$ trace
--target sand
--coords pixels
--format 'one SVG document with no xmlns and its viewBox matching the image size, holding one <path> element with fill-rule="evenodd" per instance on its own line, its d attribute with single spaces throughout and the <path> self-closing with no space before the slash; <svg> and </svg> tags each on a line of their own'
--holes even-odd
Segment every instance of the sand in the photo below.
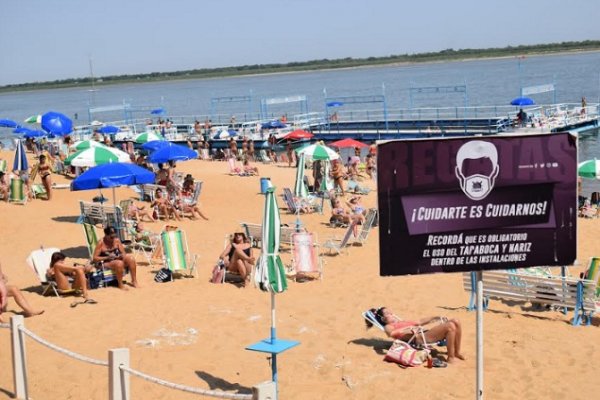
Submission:
<svg viewBox="0 0 600 400">
<path fill-rule="evenodd" d="M 187 232 L 190 250 L 199 256 L 199 277 L 160 284 L 152 281 L 157 268 L 140 263 L 138 275 L 142 288 L 124 292 L 111 287 L 90 292 L 99 304 L 68 307 L 74 298 L 41 297 L 36 279 L 24 261 L 28 254 L 41 245 L 61 248 L 84 261 L 86 256 L 83 228 L 75 222 L 79 213 L 78 200 L 90 200 L 99 192 L 56 190 L 52 202 L 36 200 L 24 206 L 0 202 L 0 262 L 11 283 L 25 289 L 30 303 L 46 313 L 25 320 L 27 328 L 57 345 L 95 359 L 107 360 L 108 349 L 124 347 L 130 348 L 132 368 L 169 381 L 200 388 L 225 390 L 231 393 L 249 393 L 253 384 L 270 379 L 270 363 L 265 355 L 245 350 L 245 346 L 269 336 L 270 316 L 270 295 L 253 288 L 239 288 L 231 284 L 217 285 L 208 282 L 210 272 L 224 244 L 225 235 L 239 230 L 239 221 L 260 223 L 263 204 L 258 177 L 227 176 L 227 164 L 221 162 L 193 161 L 178 164 L 177 169 L 204 181 L 201 197 L 202 207 L 210 219 L 175 223 Z M 407 396 L 430 399 L 473 398 L 475 390 L 475 313 L 466 310 L 469 296 L 462 288 L 462 274 L 454 274 L 380 278 L 378 272 L 378 233 L 375 229 L 364 246 L 352 246 L 346 256 L 324 256 L 324 280 L 290 284 L 287 292 L 277 296 L 278 337 L 301 341 L 301 345 L 278 357 L 281 399 L 374 399 Z M 597 397 L 599 386 L 595 379 L 600 353 L 598 318 L 588 327 L 572 327 L 569 322 L 572 313 L 530 311 L 528 306 L 492 301 L 484 317 L 485 353 L 485 396 L 494 399 L 537 398 L 560 399 L 588 399 Z M 404 368 L 383 361 L 383 350 L 392 343 L 377 329 L 366 330 L 360 312 L 377 305 L 388 305 L 407 318 L 440 315 L 461 319 L 464 327 L 463 353 L 468 359 L 443 369 Z M 30 398 L 35 399 L 106 399 L 108 394 L 107 369 L 74 360 L 27 339 L 27 351 Z M 575 276 L 596 252 L 600 228 L 598 220 L 579 220 L 579 264 L 570 269 Z M 198 397 L 131 377 L 132 399 L 185 399 Z M 0 329 L 0 398 L 10 398 L 13 389 L 8 329 Z M 294 168 L 259 164 L 260 176 L 269 176 L 277 188 L 293 187 Z M 327 215 L 312 214 L 300 218 L 309 230 L 317 233 L 321 242 L 344 231 L 326 226 Z M 7 320 L 18 311 L 12 298 L 3 319 Z M 130 188 L 117 189 L 118 200 L 134 196 Z M 365 206 L 375 206 L 377 195 L 373 192 L 362 200 Z M 282 210 L 282 221 L 292 224 L 296 218 Z M 165 222 L 147 223 L 148 228 L 159 232 Z M 290 261 L 290 252 L 284 250 L 281 256 L 287 265 Z M 2 152 L 0 158 L 12 159 L 12 153 Z M 54 175 L 55 182 L 68 182 L 64 177 Z"/>
</svg>

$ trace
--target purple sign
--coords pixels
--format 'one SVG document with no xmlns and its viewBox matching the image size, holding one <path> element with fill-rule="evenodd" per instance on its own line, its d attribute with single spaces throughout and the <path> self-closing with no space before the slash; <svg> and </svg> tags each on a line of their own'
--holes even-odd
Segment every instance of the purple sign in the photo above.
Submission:
<svg viewBox="0 0 600 400">
<path fill-rule="evenodd" d="M 568 133 L 519 136 L 498 136 L 463 138 L 392 141 L 378 145 L 378 198 L 380 217 L 380 276 L 516 268 L 544 265 L 569 265 L 576 259 L 576 213 L 577 157 L 576 139 Z"/>
</svg>

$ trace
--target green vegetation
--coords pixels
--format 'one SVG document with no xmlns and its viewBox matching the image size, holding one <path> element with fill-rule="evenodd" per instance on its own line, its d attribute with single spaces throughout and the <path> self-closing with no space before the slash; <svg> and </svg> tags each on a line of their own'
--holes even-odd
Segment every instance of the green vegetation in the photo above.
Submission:
<svg viewBox="0 0 600 400">
<path fill-rule="evenodd" d="M 547 54 L 566 52 L 591 51 L 600 50 L 600 41 L 589 41 L 516 46 L 510 46 L 502 48 L 474 49 L 448 49 L 437 52 L 397 55 L 382 57 L 328 59 L 314 60 L 281 64 L 259 64 L 227 67 L 198 69 L 170 72 L 155 72 L 147 74 L 141 74 L 106 76 L 94 79 L 94 86 L 113 84 L 139 82 L 150 82 L 181 79 L 192 79 L 222 77 L 244 75 L 332 69 L 402 63 L 415 63 L 439 61 L 448 61 L 464 59 L 501 57 Z M 40 89 L 92 86 L 92 77 L 78 78 L 0 86 L 0 92 Z"/>
</svg>

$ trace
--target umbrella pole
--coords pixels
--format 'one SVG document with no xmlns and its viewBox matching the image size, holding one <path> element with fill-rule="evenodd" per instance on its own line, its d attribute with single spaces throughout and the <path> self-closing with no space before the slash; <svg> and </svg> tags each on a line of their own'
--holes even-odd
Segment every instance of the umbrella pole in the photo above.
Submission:
<svg viewBox="0 0 600 400">
<path fill-rule="evenodd" d="M 271 291 L 271 344 L 276 344 L 276 322 L 275 301 L 275 295 L 274 291 Z M 278 388 L 277 357 L 277 353 L 271 353 L 272 358 L 271 362 L 272 376 L 272 381 L 274 382 L 275 386 L 276 400 L 278 397 Z"/>
<path fill-rule="evenodd" d="M 113 196 L 113 205 L 116 209 L 116 194 L 115 187 L 112 188 Z"/>
</svg>

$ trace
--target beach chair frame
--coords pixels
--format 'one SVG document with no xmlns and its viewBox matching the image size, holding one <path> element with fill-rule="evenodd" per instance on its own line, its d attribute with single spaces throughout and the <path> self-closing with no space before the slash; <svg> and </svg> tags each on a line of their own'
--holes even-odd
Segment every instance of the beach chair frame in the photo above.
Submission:
<svg viewBox="0 0 600 400">
<path fill-rule="evenodd" d="M 292 254 L 291 264 L 290 268 L 292 273 L 292 276 L 295 281 L 314 279 L 315 273 L 318 279 L 322 281 L 323 275 L 323 269 L 322 260 L 319 253 L 319 247 L 316 233 L 306 232 L 295 232 L 291 234 Z"/>
<path fill-rule="evenodd" d="M 357 237 L 352 244 L 357 244 L 362 245 L 365 243 L 372 228 L 375 220 L 377 216 L 377 208 L 370 208 L 367 212 L 364 223 L 362 225 Z"/>
<path fill-rule="evenodd" d="M 42 287 L 42 296 L 46 296 L 48 294 L 53 294 L 57 297 L 61 297 L 63 295 L 73 294 L 77 291 L 73 289 L 63 291 L 59 291 L 56 282 L 50 279 L 48 279 L 46 273 L 49 268 L 52 255 L 53 254 L 60 251 L 60 249 L 51 247 L 49 248 L 40 247 L 39 249 L 32 251 L 26 260 L 27 265 L 32 269 L 37 279 Z"/>
<path fill-rule="evenodd" d="M 163 230 L 161 233 L 161 242 L 163 254 L 163 260 L 165 267 L 172 271 L 171 280 L 173 280 L 173 275 L 181 271 L 188 271 L 188 276 L 196 276 L 196 265 L 198 256 L 189 252 L 186 235 L 184 231 L 180 229 L 174 230 Z"/>
<path fill-rule="evenodd" d="M 21 178 L 17 177 L 13 177 L 10 181 L 10 185 L 9 202 L 16 203 L 24 205 L 27 203 L 28 197 L 25 191 L 25 183 Z"/>
<path fill-rule="evenodd" d="M 335 250 L 338 255 L 342 255 L 340 254 L 344 251 L 348 252 L 347 251 L 347 247 L 349 243 L 350 237 L 353 235 L 354 227 L 357 224 L 354 220 L 348 227 L 344 235 L 341 239 L 334 237 L 327 240 L 323 243 L 322 247 L 328 249 L 328 254 L 331 254 L 332 250 Z"/>
</svg>

